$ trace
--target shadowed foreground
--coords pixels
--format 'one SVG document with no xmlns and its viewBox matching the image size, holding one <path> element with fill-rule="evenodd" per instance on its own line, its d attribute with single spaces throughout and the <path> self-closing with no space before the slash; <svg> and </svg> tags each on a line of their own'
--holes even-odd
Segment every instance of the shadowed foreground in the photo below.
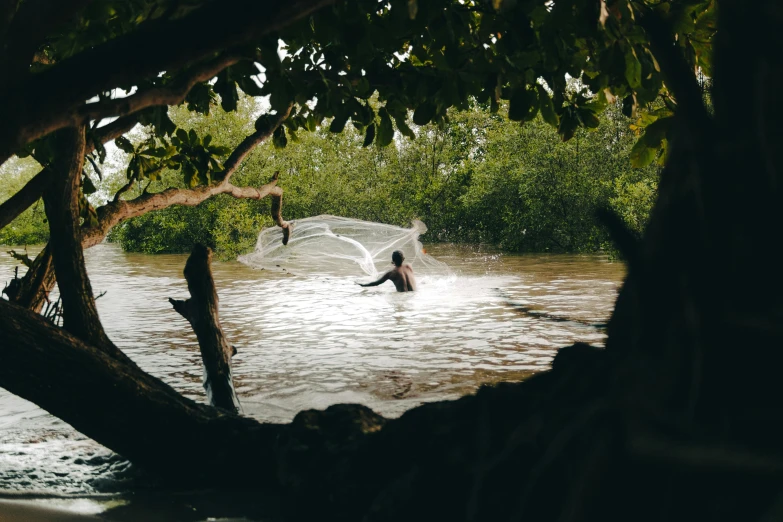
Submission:
<svg viewBox="0 0 783 522">
<path fill-rule="evenodd" d="M 508 520 L 769 521 L 783 519 L 783 408 L 781 300 L 783 285 L 774 237 L 783 227 L 781 208 L 783 113 L 776 90 L 783 82 L 783 56 L 777 36 L 783 13 L 774 1 L 759 2 L 753 11 L 729 0 L 722 2 L 715 63 L 714 115 L 707 111 L 692 72 L 665 37 L 665 27 L 651 21 L 648 28 L 667 84 L 678 103 L 675 140 L 670 144 L 658 201 L 643 241 L 636 239 L 614 215 L 603 216 L 628 262 L 629 271 L 610 323 L 605 351 L 579 344 L 560 350 L 552 369 L 520 383 L 498 385 L 456 401 L 424 405 L 390 421 L 359 405 L 343 405 L 300 413 L 289 426 L 265 424 L 185 399 L 127 359 L 104 335 L 86 276 L 73 201 L 83 160 L 84 138 L 76 129 L 64 135 L 74 152 L 47 203 L 62 232 L 51 245 L 57 280 L 63 281 L 64 329 L 57 328 L 29 310 L 0 300 L 0 385 L 45 409 L 140 466 L 182 481 L 231 489 L 240 482 L 278 490 L 286 519 L 393 520 Z M 188 316 L 195 330 L 211 323 L 199 340 L 207 369 L 231 363 L 217 315 L 217 297 L 212 283 L 208 316 Z M 210 378 L 230 408 L 230 373 L 219 369 Z M 201 282 L 210 285 L 209 254 L 201 249 Z M 735 103 L 733 97 L 750 91 L 756 101 L 748 106 Z M 735 355 L 740 349 L 753 368 L 736 368 Z M 201 299 L 191 287 L 191 300 Z"/>
</svg>

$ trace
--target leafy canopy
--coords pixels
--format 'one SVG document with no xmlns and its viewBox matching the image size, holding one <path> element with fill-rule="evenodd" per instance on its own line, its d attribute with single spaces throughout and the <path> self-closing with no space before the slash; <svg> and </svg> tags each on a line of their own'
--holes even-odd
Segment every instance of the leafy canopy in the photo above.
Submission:
<svg viewBox="0 0 783 522">
<path fill-rule="evenodd" d="M 594 128 L 600 125 L 598 115 L 612 100 L 621 99 L 624 115 L 637 118 L 634 129 L 642 136 L 632 154 L 633 165 L 642 166 L 654 160 L 664 145 L 676 102 L 667 93 L 662 74 L 644 28 L 644 20 L 661 19 L 670 30 L 672 42 L 690 66 L 711 75 L 710 43 L 715 30 L 715 0 L 654 1 L 650 0 L 358 0 L 337 2 L 238 46 L 222 48 L 163 70 L 128 77 L 113 86 L 142 94 L 179 85 L 198 67 L 228 57 L 225 68 L 190 87 L 182 102 L 192 111 L 208 116 L 218 102 L 223 111 L 236 111 L 240 90 L 253 97 L 267 96 L 273 113 L 283 113 L 293 106 L 290 117 L 274 132 L 273 141 L 278 148 L 298 139 L 297 132 L 312 131 L 328 122 L 330 132 L 341 133 L 349 121 L 364 137 L 363 144 L 390 145 L 396 132 L 413 139 L 410 121 L 418 125 L 447 122 L 449 108 L 467 109 L 473 98 L 496 112 L 502 100 L 509 100 L 508 119 L 525 123 L 539 115 L 567 141 L 581 127 Z M 41 74 L 120 39 L 177 21 L 181 26 L 216 4 L 202 0 L 95 0 L 37 50 L 30 74 Z M 168 105 L 151 104 L 131 113 L 154 130 L 152 139 L 138 147 L 119 139 L 118 146 L 132 155 L 128 179 L 152 178 L 163 168 L 179 168 L 188 186 L 211 183 L 230 149 L 178 129 L 168 116 Z M 45 138 L 29 144 L 19 154 L 31 154 L 44 165 L 51 161 L 52 151 Z M 659 109 L 638 117 L 637 108 L 661 101 Z M 107 88 L 94 93 L 102 102 L 116 94 Z M 271 115 L 260 116 L 257 129 L 270 124 Z M 568 88 L 569 78 L 581 80 L 582 89 Z M 285 55 L 278 54 L 278 42 L 284 42 Z M 99 146 L 94 157 L 101 161 L 103 152 Z"/>
</svg>

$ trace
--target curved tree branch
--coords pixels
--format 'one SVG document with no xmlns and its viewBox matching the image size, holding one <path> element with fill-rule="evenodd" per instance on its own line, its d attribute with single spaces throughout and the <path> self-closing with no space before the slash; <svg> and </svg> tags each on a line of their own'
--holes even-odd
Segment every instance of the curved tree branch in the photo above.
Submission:
<svg viewBox="0 0 783 522">
<path fill-rule="evenodd" d="M 258 145 L 270 137 L 274 132 L 289 116 L 293 108 L 293 105 L 289 105 L 286 111 L 278 115 L 272 122 L 268 128 L 257 129 L 256 132 L 245 138 L 234 150 L 229 156 L 224 163 L 224 170 L 222 176 L 224 180 L 228 179 L 237 169 L 252 150 Z"/>
<path fill-rule="evenodd" d="M 95 149 L 98 143 L 104 144 L 117 138 L 125 134 L 134 128 L 139 122 L 139 114 L 135 114 L 121 117 L 103 126 L 95 128 L 91 134 L 92 149 L 87 150 L 88 153 Z"/>
<path fill-rule="evenodd" d="M 196 206 L 211 197 L 218 194 L 229 194 L 237 198 L 254 199 L 261 199 L 269 195 L 282 196 L 282 189 L 276 186 L 276 178 L 269 183 L 258 188 L 250 187 L 237 187 L 225 181 L 215 185 L 193 189 L 170 188 L 158 193 L 146 193 L 132 200 L 121 200 L 110 203 L 98 209 L 98 225 L 85 228 L 82 235 L 84 249 L 100 243 L 114 226 L 125 220 L 145 214 L 151 211 L 163 209 L 173 205 Z"/>
<path fill-rule="evenodd" d="M 676 46 L 672 44 L 673 40 L 668 24 L 655 13 L 649 13 L 643 17 L 641 24 L 645 29 L 650 39 L 651 47 L 660 66 L 667 87 L 677 102 L 681 122 L 687 122 L 691 130 L 702 131 L 709 127 L 710 117 L 703 103 L 702 93 L 694 72 L 689 66 Z"/>
<path fill-rule="evenodd" d="M 144 23 L 134 32 L 81 52 L 75 56 L 60 62 L 43 72 L 30 76 L 27 81 L 3 93 L 0 99 L 9 100 L 0 110 L 6 120 L 0 132 L 0 164 L 6 160 L 16 149 L 57 129 L 50 123 L 66 114 L 77 112 L 85 105 L 83 101 L 119 86 L 137 85 L 142 81 L 156 76 L 162 71 L 174 72 L 190 64 L 212 57 L 217 52 L 252 43 L 272 31 L 277 30 L 311 13 L 335 0 L 292 0 L 287 2 L 239 0 L 225 0 L 221 2 L 210 2 L 186 16 L 172 20 L 160 19 Z M 52 84 L 58 86 L 58 96 L 50 96 Z"/>
<path fill-rule="evenodd" d="M 45 189 L 49 186 L 52 176 L 48 169 L 43 169 L 36 175 L 21 189 L 13 196 L 0 205 L 0 229 L 5 227 L 36 202 L 42 195 Z M 92 152 L 96 146 L 115 139 L 131 130 L 138 122 L 137 115 L 132 115 L 124 118 L 120 118 L 108 124 L 93 131 L 89 146 L 86 152 Z"/>
<path fill-rule="evenodd" d="M 25 184 L 25 186 L 7 200 L 0 205 L 0 229 L 5 227 L 36 202 L 42 195 L 45 189 L 49 186 L 52 176 L 49 169 L 43 169 Z"/>
<path fill-rule="evenodd" d="M 127 116 L 149 107 L 156 106 L 176 105 L 182 102 L 193 87 L 198 83 L 212 79 L 224 69 L 240 61 L 243 56 L 228 54 L 195 67 L 169 86 L 148 88 L 127 97 L 86 104 L 72 113 L 64 114 L 60 120 L 54 119 L 49 122 L 49 132 L 67 125 L 74 125 L 87 120 L 93 120 L 116 116 Z"/>
<path fill-rule="evenodd" d="M 285 427 L 272 424 L 261 424 L 252 419 L 229 414 L 185 398 L 165 383 L 143 371 L 130 360 L 120 360 L 55 326 L 38 315 L 0 299 L 0 385 L 11 392 L 35 403 L 101 444 L 140 465 L 169 475 L 172 471 L 203 480 L 224 481 L 227 476 L 256 483 L 263 480 L 272 483 L 276 476 L 275 442 Z"/>
<path fill-rule="evenodd" d="M 270 182 L 260 187 L 239 187 L 230 183 L 230 179 L 250 152 L 258 145 L 270 137 L 290 114 L 293 106 L 289 106 L 287 110 L 276 117 L 268 128 L 261 128 L 244 139 L 229 156 L 224 164 L 224 170 L 215 176 L 220 182 L 213 185 L 192 189 L 170 188 L 158 193 L 145 193 L 132 200 L 115 200 L 98 209 L 98 225 L 83 229 L 83 247 L 88 248 L 101 242 L 113 227 L 125 220 L 174 205 L 194 206 L 217 194 L 229 194 L 236 198 L 253 199 L 261 199 L 269 195 L 273 197 L 272 216 L 276 223 L 284 229 L 284 245 L 287 241 L 291 226 L 279 216 L 283 190 L 276 186 L 278 177 L 276 173 Z"/>
</svg>

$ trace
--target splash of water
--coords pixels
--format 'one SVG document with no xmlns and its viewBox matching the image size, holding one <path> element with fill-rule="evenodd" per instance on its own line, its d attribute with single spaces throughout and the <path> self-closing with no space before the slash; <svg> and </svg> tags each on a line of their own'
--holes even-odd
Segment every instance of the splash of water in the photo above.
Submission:
<svg viewBox="0 0 783 522">
<path fill-rule="evenodd" d="M 281 245 L 282 231 L 276 227 L 263 230 L 259 235 L 255 251 L 239 257 L 239 261 L 251 267 L 278 270 L 284 269 L 292 273 L 323 273 L 339 275 L 360 275 L 365 274 L 375 277 L 390 267 L 392 251 L 399 250 L 403 252 L 406 262 L 411 263 L 417 273 L 436 275 L 446 275 L 450 272 L 447 265 L 427 255 L 418 237 L 427 231 L 426 225 L 418 220 L 414 220 L 410 229 L 379 223 L 328 215 L 321 215 L 295 221 L 292 236 L 287 246 Z"/>
</svg>

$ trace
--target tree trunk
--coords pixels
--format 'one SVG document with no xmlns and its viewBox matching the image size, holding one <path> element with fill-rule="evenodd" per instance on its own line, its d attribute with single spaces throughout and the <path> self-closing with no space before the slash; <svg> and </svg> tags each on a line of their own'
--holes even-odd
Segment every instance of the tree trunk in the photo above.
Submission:
<svg viewBox="0 0 783 522">
<path fill-rule="evenodd" d="M 169 299 L 175 310 L 189 322 L 197 337 L 205 370 L 204 386 L 208 399 L 213 406 L 235 413 L 241 409 L 233 385 L 231 363 L 233 349 L 229 344 L 221 327 L 218 314 L 218 305 L 219 301 L 211 271 L 212 251 L 203 245 L 196 245 L 186 264 L 184 272 L 191 298 L 184 301 Z"/>
<path fill-rule="evenodd" d="M 143 467 L 165 474 L 210 483 L 240 480 L 274 482 L 276 467 L 273 451 L 281 426 L 263 425 L 251 419 L 235 416 L 185 398 L 160 380 L 144 372 L 131 361 L 114 357 L 54 326 L 37 314 L 0 299 L 0 381 L 7 390 L 38 405 L 96 441 Z"/>
<path fill-rule="evenodd" d="M 54 168 L 54 174 L 51 185 L 44 193 L 44 203 L 50 230 L 50 242 L 47 248 L 51 251 L 55 274 L 58 280 L 63 309 L 63 318 L 64 328 L 79 338 L 103 349 L 113 356 L 122 358 L 126 357 L 108 338 L 99 319 L 91 286 L 84 263 L 80 219 L 80 190 L 85 150 L 85 127 L 63 129 L 60 133 L 58 141 L 62 155 Z"/>
</svg>

